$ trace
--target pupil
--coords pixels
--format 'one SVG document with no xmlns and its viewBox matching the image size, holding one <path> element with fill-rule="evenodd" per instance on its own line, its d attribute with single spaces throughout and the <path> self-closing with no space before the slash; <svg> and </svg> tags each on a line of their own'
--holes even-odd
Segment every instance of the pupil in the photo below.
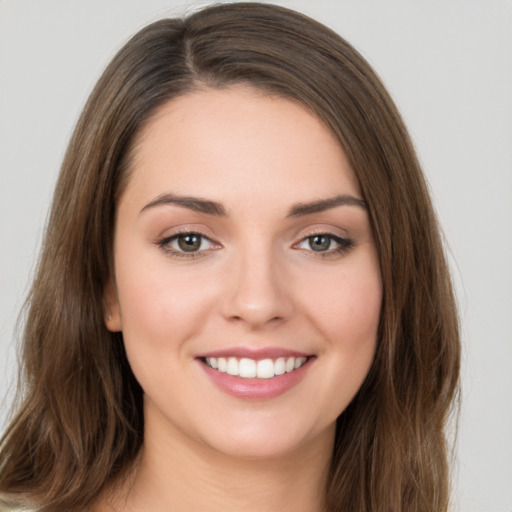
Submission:
<svg viewBox="0 0 512 512">
<path fill-rule="evenodd" d="M 324 251 L 329 249 L 330 243 L 330 239 L 328 236 L 322 235 L 316 235 L 309 238 L 309 242 L 311 247 L 314 251 Z"/>
<path fill-rule="evenodd" d="M 181 235 L 178 239 L 178 244 L 181 250 L 187 252 L 191 252 L 195 251 L 199 249 L 201 244 L 201 240 L 200 236 L 193 234 L 187 235 Z"/>
</svg>

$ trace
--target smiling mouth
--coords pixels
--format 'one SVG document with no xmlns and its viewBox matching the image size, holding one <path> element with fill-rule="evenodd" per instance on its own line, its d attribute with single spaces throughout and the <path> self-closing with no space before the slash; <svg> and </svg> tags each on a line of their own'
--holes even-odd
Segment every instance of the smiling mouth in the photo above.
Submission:
<svg viewBox="0 0 512 512">
<path fill-rule="evenodd" d="M 308 361 L 309 357 L 280 357 L 273 359 L 269 358 L 257 360 L 249 358 L 225 357 L 206 357 L 201 359 L 208 367 L 219 372 L 247 379 L 271 379 L 275 377 L 296 371 L 300 368 Z"/>
</svg>

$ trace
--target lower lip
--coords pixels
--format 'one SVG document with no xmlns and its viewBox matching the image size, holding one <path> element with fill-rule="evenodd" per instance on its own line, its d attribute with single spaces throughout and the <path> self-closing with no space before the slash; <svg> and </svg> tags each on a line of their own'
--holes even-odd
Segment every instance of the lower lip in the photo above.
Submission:
<svg viewBox="0 0 512 512">
<path fill-rule="evenodd" d="M 238 376 L 234 376 L 211 368 L 202 360 L 198 360 L 201 366 L 210 379 L 223 391 L 232 396 L 243 399 L 260 400 L 264 400 L 274 398 L 285 393 L 295 386 L 303 379 L 312 363 L 314 358 L 310 357 L 303 366 L 291 372 L 268 379 L 244 378 Z"/>
</svg>

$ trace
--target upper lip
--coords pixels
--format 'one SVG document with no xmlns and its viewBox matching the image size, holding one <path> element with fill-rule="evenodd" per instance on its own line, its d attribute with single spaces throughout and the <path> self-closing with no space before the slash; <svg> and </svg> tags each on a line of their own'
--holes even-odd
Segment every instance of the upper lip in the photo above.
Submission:
<svg viewBox="0 0 512 512">
<path fill-rule="evenodd" d="M 280 347 L 264 347 L 260 348 L 244 347 L 234 347 L 202 353 L 196 356 L 198 358 L 224 357 L 247 358 L 257 360 L 268 359 L 276 359 L 280 357 L 308 357 L 312 355 L 310 354 L 295 350 L 288 349 Z"/>
</svg>

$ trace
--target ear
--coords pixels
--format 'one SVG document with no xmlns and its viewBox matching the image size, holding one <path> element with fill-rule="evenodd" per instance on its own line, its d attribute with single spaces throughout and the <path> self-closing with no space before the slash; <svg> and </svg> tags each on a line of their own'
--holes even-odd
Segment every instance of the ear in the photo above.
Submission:
<svg viewBox="0 0 512 512">
<path fill-rule="evenodd" d="M 109 331 L 114 332 L 122 331 L 122 326 L 119 302 L 117 297 L 117 293 L 114 285 L 110 280 L 105 290 L 104 309 L 104 321 L 106 326 Z"/>
</svg>

